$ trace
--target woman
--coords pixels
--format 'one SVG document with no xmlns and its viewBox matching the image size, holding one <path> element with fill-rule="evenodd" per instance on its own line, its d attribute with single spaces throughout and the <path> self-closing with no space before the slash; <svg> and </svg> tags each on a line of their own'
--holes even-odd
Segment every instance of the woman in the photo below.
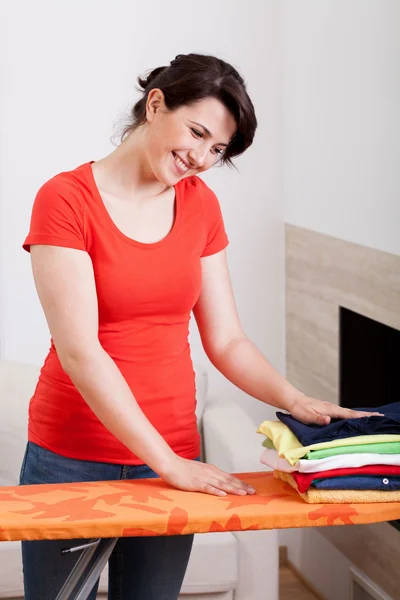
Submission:
<svg viewBox="0 0 400 600">
<path fill-rule="evenodd" d="M 169 67 L 156 68 L 145 80 L 138 79 L 144 94 L 135 105 L 121 144 L 107 157 L 54 177 L 43 186 L 36 197 L 25 249 L 30 250 L 35 282 L 53 340 L 30 405 L 29 441 L 21 473 L 21 484 L 86 481 L 159 476 L 177 488 L 219 495 L 255 493 L 253 489 L 235 477 L 195 460 L 199 454 L 199 436 L 196 428 L 194 375 L 188 342 L 188 322 L 193 309 L 207 356 L 224 375 L 247 393 L 271 405 L 288 410 L 302 422 L 324 424 L 331 418 L 360 414 L 304 396 L 277 373 L 242 331 L 235 307 L 225 254 L 228 242 L 218 202 L 212 191 L 196 176 L 220 162 L 228 163 L 251 145 L 257 124 L 252 103 L 240 75 L 232 66 L 212 56 L 178 55 Z M 120 539 L 109 561 L 109 598 L 171 600 L 178 596 L 192 546 L 192 536 Z M 77 557 L 65 558 L 57 551 L 66 541 L 24 542 L 23 553 L 26 600 L 46 600 L 55 597 Z"/>
</svg>

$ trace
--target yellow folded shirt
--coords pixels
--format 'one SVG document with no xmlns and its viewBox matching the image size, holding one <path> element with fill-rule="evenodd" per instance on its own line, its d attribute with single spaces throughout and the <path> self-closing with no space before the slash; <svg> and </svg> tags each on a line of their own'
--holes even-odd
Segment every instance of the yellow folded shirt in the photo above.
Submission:
<svg viewBox="0 0 400 600">
<path fill-rule="evenodd" d="M 303 446 L 289 428 L 285 424 L 280 421 L 264 421 L 259 427 L 257 432 L 266 435 L 273 443 L 280 456 L 286 458 L 289 463 L 294 466 L 300 458 L 304 457 L 309 451 L 342 446 L 349 446 L 387 442 L 393 442 L 400 441 L 400 434 L 384 434 L 357 436 L 318 443 L 307 446 Z"/>
<path fill-rule="evenodd" d="M 291 474 L 275 470 L 273 473 L 274 477 L 290 484 L 307 503 L 330 503 L 334 504 L 341 503 L 363 503 L 396 502 L 400 502 L 400 491 L 362 490 L 323 490 L 310 487 L 305 493 L 299 493 L 295 480 Z"/>
</svg>

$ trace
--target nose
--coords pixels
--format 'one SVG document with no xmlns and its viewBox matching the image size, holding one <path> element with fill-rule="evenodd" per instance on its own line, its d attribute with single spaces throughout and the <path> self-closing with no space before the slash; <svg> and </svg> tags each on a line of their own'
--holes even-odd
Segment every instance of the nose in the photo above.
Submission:
<svg viewBox="0 0 400 600">
<path fill-rule="evenodd" d="M 188 154 L 189 159 L 192 167 L 197 168 L 201 168 L 205 165 L 207 157 L 209 153 L 209 150 L 206 144 L 204 145 L 200 145 L 195 149 L 190 150 Z"/>
</svg>

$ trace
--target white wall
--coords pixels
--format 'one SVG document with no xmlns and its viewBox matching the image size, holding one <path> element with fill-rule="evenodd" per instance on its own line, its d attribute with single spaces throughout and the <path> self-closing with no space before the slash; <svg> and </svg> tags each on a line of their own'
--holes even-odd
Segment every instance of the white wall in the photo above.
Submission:
<svg viewBox="0 0 400 600">
<path fill-rule="evenodd" d="M 286 222 L 388 252 L 400 255 L 400 68 L 400 3 L 396 0 L 304 0 L 296 2 L 288 0 L 284 3 L 283 34 L 284 109 L 284 198 Z"/>
<path fill-rule="evenodd" d="M 3 84 L 0 112 L 0 323 L 1 357 L 41 364 L 49 345 L 49 336 L 31 277 L 29 256 L 20 247 L 27 232 L 32 202 L 38 187 L 55 173 L 72 168 L 88 160 L 99 158 L 112 149 L 109 141 L 114 120 L 136 99 L 135 82 L 138 72 L 167 63 L 178 53 L 199 52 L 216 54 L 236 65 L 248 81 L 248 88 L 255 104 L 260 125 L 255 144 L 242 159 L 238 159 L 239 174 L 226 168 L 212 172 L 207 179 L 220 197 L 231 243 L 229 257 L 238 306 L 246 331 L 278 369 L 283 369 L 283 301 L 284 297 L 283 262 L 283 212 L 281 182 L 281 77 L 280 5 L 272 0 L 254 3 L 251 12 L 241 0 L 202 1 L 201 6 L 175 0 L 172 4 L 161 0 L 137 3 L 126 0 L 71 0 L 63 2 L 48 0 L 4 0 L 1 7 L 4 32 L 1 39 Z M 211 377 L 212 390 L 221 395 L 243 398 L 241 393 L 214 372 Z M 251 399 L 247 405 L 257 420 L 267 418 L 271 413 L 259 403 Z M 193 359 L 204 362 L 199 340 L 193 333 Z"/>
<path fill-rule="evenodd" d="M 400 37 L 399 33 L 400 7 L 398 0 L 285 0 L 283 7 L 283 186 L 285 222 L 380 250 L 400 255 Z M 318 531 L 281 530 L 279 543 L 288 545 L 290 559 L 314 584 L 328 600 L 348 600 L 348 562 Z"/>
</svg>

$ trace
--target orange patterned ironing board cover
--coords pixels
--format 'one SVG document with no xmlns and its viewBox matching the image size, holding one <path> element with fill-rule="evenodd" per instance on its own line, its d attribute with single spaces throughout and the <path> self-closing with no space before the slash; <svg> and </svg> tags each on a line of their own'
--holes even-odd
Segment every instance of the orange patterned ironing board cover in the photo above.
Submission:
<svg viewBox="0 0 400 600">
<path fill-rule="evenodd" d="M 149 536 L 217 532 L 358 524 L 400 519 L 400 502 L 368 504 L 306 504 L 288 483 L 275 479 L 270 471 L 236 475 L 257 489 L 256 495 L 218 497 L 200 493 L 179 491 L 159 479 L 140 480 L 0 487 L 0 541 L 23 540 L 121 537 L 128 536 Z"/>
</svg>

